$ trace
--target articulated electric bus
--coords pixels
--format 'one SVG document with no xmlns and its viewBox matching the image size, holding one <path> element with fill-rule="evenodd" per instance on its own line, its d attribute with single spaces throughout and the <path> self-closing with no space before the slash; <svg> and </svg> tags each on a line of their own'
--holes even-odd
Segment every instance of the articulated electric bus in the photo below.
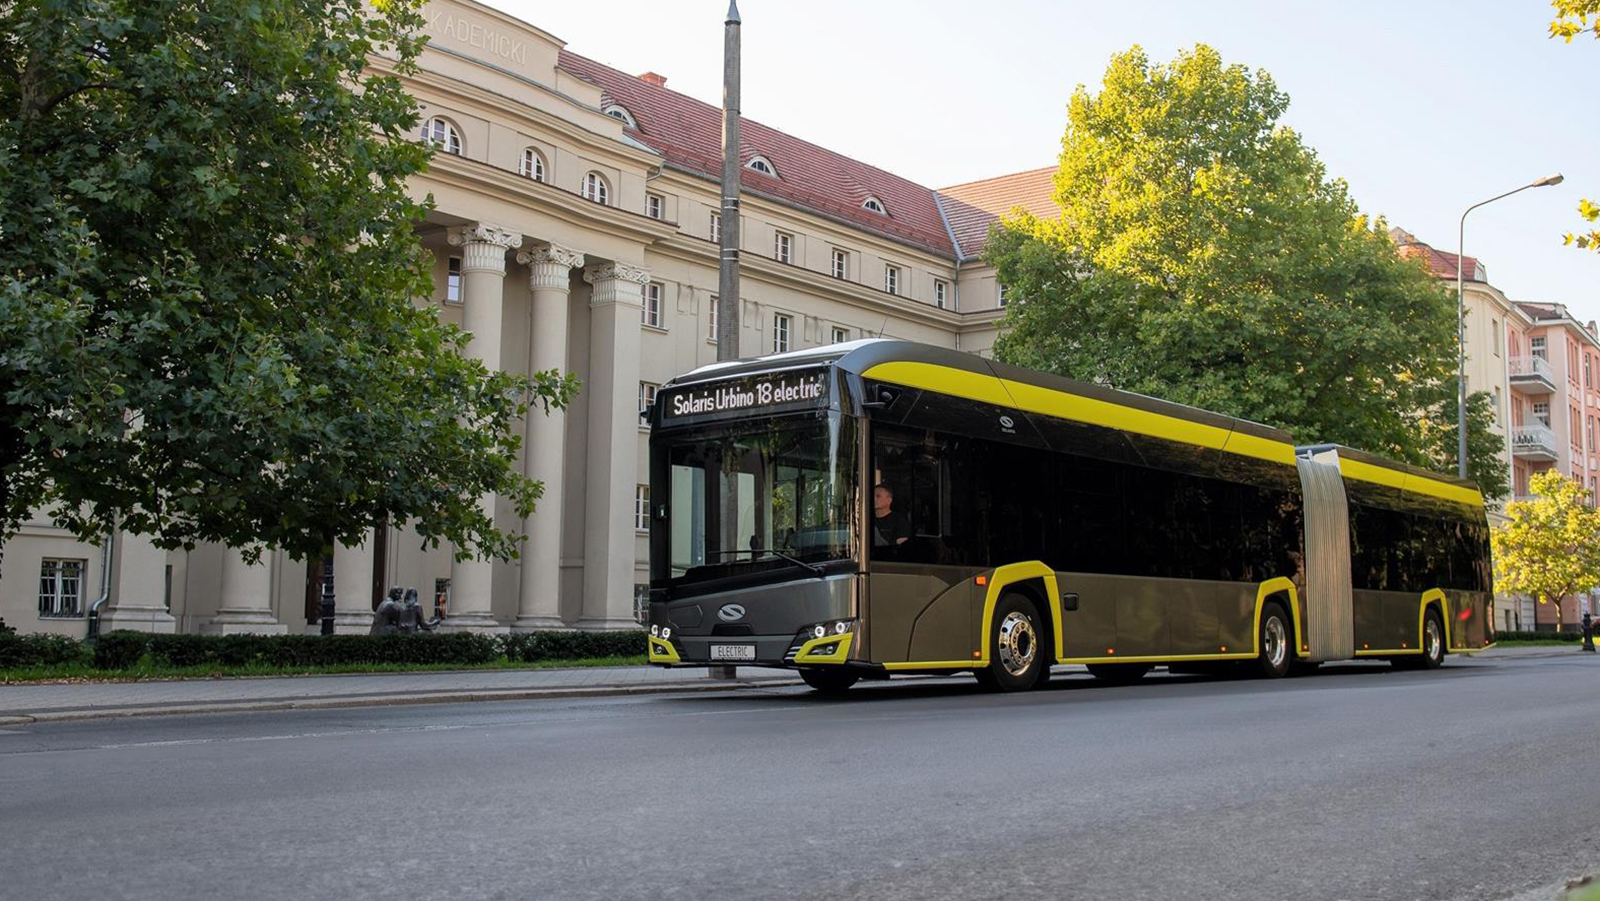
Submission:
<svg viewBox="0 0 1600 901">
<path fill-rule="evenodd" d="M 842 691 L 864 677 L 970 671 L 988 688 L 1019 691 L 1042 683 L 1054 664 L 1082 664 L 1109 681 L 1136 680 L 1158 664 L 1179 672 L 1241 667 L 1270 678 L 1332 659 L 1381 658 L 1400 666 L 1437 667 L 1448 652 L 1480 650 L 1494 641 L 1490 561 L 1483 499 L 1473 484 L 1334 445 L 1296 448 L 1280 430 L 1164 401 L 1026 370 L 951 350 L 895 340 L 867 340 L 699 368 L 663 386 L 650 413 L 650 660 L 666 666 L 735 664 L 794 668 L 819 691 Z"/>
</svg>

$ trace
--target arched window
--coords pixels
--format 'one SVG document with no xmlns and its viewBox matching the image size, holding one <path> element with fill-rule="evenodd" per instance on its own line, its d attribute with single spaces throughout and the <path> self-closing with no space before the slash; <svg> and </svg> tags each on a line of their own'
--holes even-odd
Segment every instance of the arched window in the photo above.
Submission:
<svg viewBox="0 0 1600 901">
<path fill-rule="evenodd" d="M 746 164 L 746 168 L 762 173 L 775 178 L 779 176 L 774 165 L 765 157 L 760 154 L 756 155 Z"/>
<path fill-rule="evenodd" d="M 458 155 L 462 154 L 462 143 L 459 133 L 451 123 L 440 117 L 434 117 L 423 124 L 421 132 L 421 137 L 424 142 L 440 148 L 443 152 Z"/>
<path fill-rule="evenodd" d="M 635 120 L 626 108 L 617 104 L 610 104 L 601 109 L 604 114 L 610 116 L 623 122 L 630 128 L 637 128 L 637 124 Z"/>
<path fill-rule="evenodd" d="M 534 148 L 530 147 L 523 151 L 519 167 L 519 174 L 541 183 L 546 182 L 547 176 L 546 164 L 542 156 Z"/>
<path fill-rule="evenodd" d="M 585 198 L 603 205 L 608 203 L 609 188 L 603 176 L 596 172 L 590 172 L 584 177 L 582 193 Z"/>
<path fill-rule="evenodd" d="M 869 196 L 862 204 L 862 208 L 872 212 L 887 215 L 887 210 L 881 201 L 877 197 Z"/>
</svg>

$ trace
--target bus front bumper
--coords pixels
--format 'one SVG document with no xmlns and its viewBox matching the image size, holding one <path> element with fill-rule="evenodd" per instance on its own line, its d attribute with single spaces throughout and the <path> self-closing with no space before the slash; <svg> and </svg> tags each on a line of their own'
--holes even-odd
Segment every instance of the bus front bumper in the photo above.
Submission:
<svg viewBox="0 0 1600 901">
<path fill-rule="evenodd" d="M 648 636 L 649 663 L 662 666 L 703 666 L 736 665 L 793 668 L 803 666 L 843 665 L 850 662 L 850 651 L 855 639 L 855 623 L 849 619 L 806 627 L 794 635 L 774 636 L 685 636 L 671 633 L 664 637 L 658 631 Z M 815 635 L 817 627 L 822 626 L 824 634 Z"/>
</svg>

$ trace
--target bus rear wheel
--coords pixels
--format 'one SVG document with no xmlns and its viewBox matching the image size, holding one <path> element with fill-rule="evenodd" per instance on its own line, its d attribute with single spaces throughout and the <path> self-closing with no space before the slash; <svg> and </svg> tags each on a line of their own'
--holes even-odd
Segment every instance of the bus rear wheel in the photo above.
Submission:
<svg viewBox="0 0 1600 901">
<path fill-rule="evenodd" d="M 1088 664 L 1087 668 L 1090 674 L 1100 680 L 1113 684 L 1131 684 L 1140 680 L 1152 669 L 1151 665 L 1145 664 Z"/>
<path fill-rule="evenodd" d="M 799 672 L 802 679 L 809 687 L 824 695 L 839 695 L 844 693 L 858 681 L 860 676 L 852 671 L 834 668 L 801 668 Z"/>
<path fill-rule="evenodd" d="M 1280 604 L 1272 603 L 1264 606 L 1259 627 L 1259 654 L 1251 669 L 1258 675 L 1265 678 L 1280 678 L 1288 673 L 1291 661 L 1290 629 L 1287 616 Z"/>
<path fill-rule="evenodd" d="M 1398 669 L 1411 669 L 1428 670 L 1435 669 L 1442 665 L 1445 652 L 1444 633 L 1442 619 L 1436 607 L 1429 606 L 1424 617 L 1421 649 L 1423 653 L 1392 658 L 1391 663 Z"/>
<path fill-rule="evenodd" d="M 974 672 L 981 687 L 993 691 L 1020 691 L 1030 689 L 1043 682 L 1048 672 L 1048 645 L 1043 641 L 1040 615 L 1032 602 L 1020 594 L 1004 594 L 996 605 L 989 635 L 989 665 Z"/>
</svg>

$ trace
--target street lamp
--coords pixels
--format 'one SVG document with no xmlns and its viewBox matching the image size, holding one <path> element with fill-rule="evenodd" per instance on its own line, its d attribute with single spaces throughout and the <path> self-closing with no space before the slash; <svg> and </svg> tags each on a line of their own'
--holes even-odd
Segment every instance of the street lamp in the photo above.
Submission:
<svg viewBox="0 0 1600 901">
<path fill-rule="evenodd" d="M 1468 473 L 1467 446 L 1467 389 L 1465 371 L 1465 315 L 1464 292 L 1464 226 L 1467 215 L 1475 209 L 1530 188 L 1559 185 L 1564 179 L 1563 175 L 1555 174 L 1472 205 L 1461 216 L 1458 237 L 1457 280 L 1458 316 L 1458 474 L 1465 479 Z"/>
</svg>

